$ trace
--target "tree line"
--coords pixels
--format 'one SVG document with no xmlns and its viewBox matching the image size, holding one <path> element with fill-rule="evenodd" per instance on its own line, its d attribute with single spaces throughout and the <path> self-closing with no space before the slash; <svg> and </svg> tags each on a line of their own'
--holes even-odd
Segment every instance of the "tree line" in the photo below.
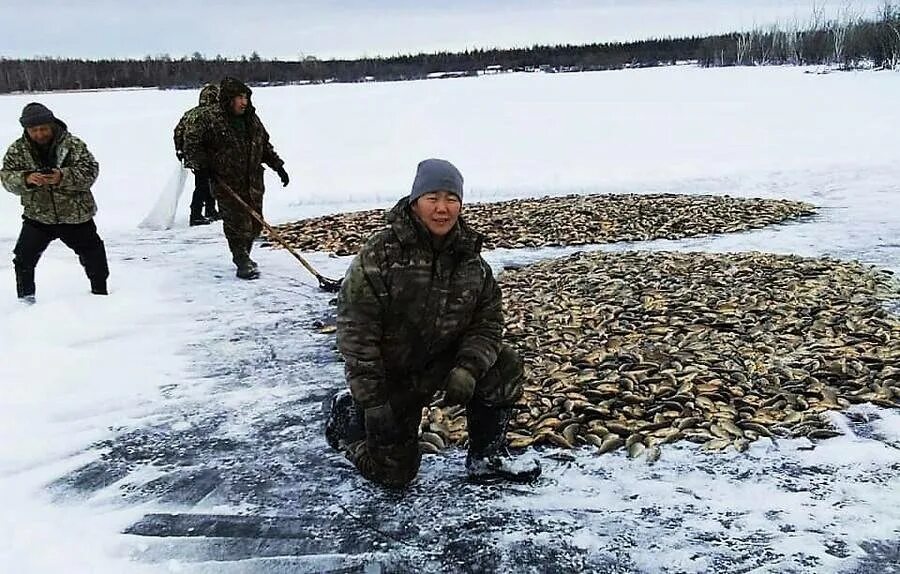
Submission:
<svg viewBox="0 0 900 574">
<path fill-rule="evenodd" d="M 177 59 L 167 56 L 147 57 L 141 60 L 94 60 L 51 58 L 17 59 L 0 58 L 0 93 L 66 90 L 153 87 L 165 88 L 192 87 L 227 76 L 234 76 L 254 85 L 327 82 L 392 81 L 422 79 L 439 72 L 473 75 L 487 69 L 557 72 L 602 70 L 669 65 L 685 61 L 707 66 L 791 64 L 802 65 L 830 65 L 842 68 L 870 67 L 892 69 L 900 66 L 900 9 L 886 3 L 877 16 L 869 19 L 844 17 L 838 20 L 828 20 L 815 12 L 806 25 L 792 24 L 729 34 L 581 45 L 561 45 L 506 49 L 482 49 L 348 60 L 321 60 L 311 57 L 290 61 L 262 59 L 257 52 L 234 61 L 219 56 L 209 59 L 198 53 Z"/>
</svg>

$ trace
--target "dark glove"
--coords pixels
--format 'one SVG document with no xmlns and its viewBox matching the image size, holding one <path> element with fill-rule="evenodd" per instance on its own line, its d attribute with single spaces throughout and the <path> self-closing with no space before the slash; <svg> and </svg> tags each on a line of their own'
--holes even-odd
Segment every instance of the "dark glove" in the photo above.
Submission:
<svg viewBox="0 0 900 574">
<path fill-rule="evenodd" d="M 179 162 L 183 162 L 184 160 L 184 155 L 183 151 L 179 150 L 176 150 L 176 156 Z"/>
<path fill-rule="evenodd" d="M 469 371 L 463 367 L 457 366 L 450 371 L 446 381 L 446 388 L 444 402 L 448 405 L 453 405 L 458 404 L 465 405 L 470 401 L 473 395 L 476 383 L 474 375 Z"/>
<path fill-rule="evenodd" d="M 289 178 L 288 174 L 282 165 L 277 168 L 276 171 L 284 187 L 288 186 Z"/>
<path fill-rule="evenodd" d="M 383 445 L 395 443 L 400 433 L 399 423 L 389 402 L 379 406 L 367 408 L 364 413 L 367 443 L 374 445 Z"/>
</svg>

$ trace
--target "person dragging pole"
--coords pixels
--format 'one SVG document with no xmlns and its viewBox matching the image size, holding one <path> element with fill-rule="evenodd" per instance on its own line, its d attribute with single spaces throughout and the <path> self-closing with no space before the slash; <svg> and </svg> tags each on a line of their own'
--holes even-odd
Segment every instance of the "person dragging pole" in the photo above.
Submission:
<svg viewBox="0 0 900 574">
<path fill-rule="evenodd" d="M 19 122 L 24 129 L 23 135 L 10 145 L 4 157 L 0 179 L 5 189 L 20 197 L 23 208 L 23 224 L 14 251 L 14 265 L 18 299 L 32 304 L 35 300 L 35 268 L 43 252 L 53 240 L 59 239 L 77 254 L 90 282 L 91 292 L 98 295 L 107 295 L 108 263 L 104 244 L 99 236 L 93 218 L 98 210 L 91 189 L 99 173 L 99 165 L 83 141 L 68 132 L 67 125 L 42 104 L 33 102 L 25 105 Z"/>
<path fill-rule="evenodd" d="M 421 462 L 418 435 L 423 409 L 442 391 L 444 404 L 465 404 L 469 439 L 466 470 L 472 481 L 507 480 L 525 482 L 536 479 L 542 470 L 537 460 L 529 457 L 512 458 L 506 449 L 506 432 L 513 406 L 523 393 L 523 363 L 517 353 L 502 340 L 503 320 L 500 290 L 491 269 L 480 255 L 483 236 L 470 228 L 462 218 L 463 178 L 457 168 L 445 160 L 429 159 L 419 164 L 410 195 L 401 199 L 387 216 L 388 228 L 371 235 L 349 267 L 338 298 L 337 341 L 349 387 L 333 396 L 325 433 L 329 445 L 343 452 L 365 478 L 389 487 L 405 487 L 415 478 Z"/>
<path fill-rule="evenodd" d="M 250 88 L 234 78 L 224 78 L 219 85 L 218 105 L 205 109 L 198 120 L 187 127 L 184 136 L 184 157 L 186 167 L 195 171 L 206 170 L 212 180 L 212 187 L 223 221 L 223 228 L 236 270 L 237 277 L 244 279 L 257 279 L 260 275 L 257 264 L 249 257 L 255 239 L 261 232 L 262 224 L 225 190 L 226 186 L 262 216 L 264 187 L 263 176 L 263 163 L 277 172 L 284 186 L 288 186 L 289 178 L 282 160 L 275 151 L 269 139 L 269 135 L 252 105 Z"/>
</svg>

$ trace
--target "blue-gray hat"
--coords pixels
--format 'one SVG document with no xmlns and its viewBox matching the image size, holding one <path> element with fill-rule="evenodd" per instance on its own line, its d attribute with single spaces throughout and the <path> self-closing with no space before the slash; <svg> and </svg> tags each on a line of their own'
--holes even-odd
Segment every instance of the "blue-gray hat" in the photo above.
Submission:
<svg viewBox="0 0 900 574">
<path fill-rule="evenodd" d="M 432 158 L 421 161 L 418 165 L 416 174 L 409 197 L 409 202 L 412 203 L 424 194 L 437 191 L 445 191 L 455 194 L 462 202 L 463 196 L 463 177 L 458 169 L 451 163 L 445 160 Z"/>
</svg>

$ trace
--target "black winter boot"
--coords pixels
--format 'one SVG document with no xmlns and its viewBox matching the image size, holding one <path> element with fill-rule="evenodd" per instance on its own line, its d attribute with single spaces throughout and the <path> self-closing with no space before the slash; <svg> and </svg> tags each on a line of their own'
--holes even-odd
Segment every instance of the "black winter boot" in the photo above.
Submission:
<svg viewBox="0 0 900 574">
<path fill-rule="evenodd" d="M 240 261 L 235 262 L 237 268 L 236 275 L 239 278 L 249 280 L 254 280 L 260 278 L 260 273 L 255 263 L 248 257 Z"/>
<path fill-rule="evenodd" d="M 254 244 L 254 240 L 252 239 L 246 242 L 247 249 L 247 253 L 250 266 L 255 270 L 257 270 L 258 275 L 258 265 L 252 258 L 248 257 L 252 250 Z"/>
<path fill-rule="evenodd" d="M 221 215 L 216 208 L 215 204 L 206 204 L 204 217 L 211 222 L 217 221 L 222 219 Z"/>
<path fill-rule="evenodd" d="M 15 266 L 17 293 L 18 299 L 31 303 L 35 302 L 35 273 L 34 269 L 28 269 L 17 266 Z"/>
<path fill-rule="evenodd" d="M 469 441 L 469 448 L 466 460 L 467 477 L 471 482 L 485 483 L 505 480 L 516 482 L 532 482 L 541 475 L 541 467 L 539 461 L 532 456 L 512 457 L 506 447 L 506 429 L 512 413 L 512 408 L 489 407 L 474 399 L 467 406 L 467 418 Z"/>
<path fill-rule="evenodd" d="M 108 295 L 107 283 L 106 279 L 90 279 L 91 287 L 91 293 L 97 295 Z"/>
<path fill-rule="evenodd" d="M 229 240 L 229 247 L 232 253 L 234 263 L 237 268 L 236 275 L 238 278 L 251 280 L 259 278 L 260 274 L 256 265 L 250 258 L 245 242 L 238 240 Z"/>
<path fill-rule="evenodd" d="M 207 225 L 211 223 L 211 220 L 203 216 L 200 209 L 193 210 L 192 208 L 189 221 L 189 226 L 194 226 Z"/>
<path fill-rule="evenodd" d="M 353 400 L 350 391 L 346 389 L 341 389 L 331 399 L 330 411 L 325 428 L 326 441 L 334 450 L 341 450 L 343 445 L 347 445 L 365 438 L 365 420 L 363 410 L 359 408 Z"/>
</svg>

